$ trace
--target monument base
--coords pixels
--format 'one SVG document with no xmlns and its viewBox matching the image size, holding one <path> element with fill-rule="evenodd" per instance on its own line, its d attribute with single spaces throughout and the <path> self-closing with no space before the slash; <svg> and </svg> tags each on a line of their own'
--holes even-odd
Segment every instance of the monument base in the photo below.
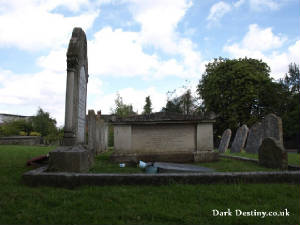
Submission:
<svg viewBox="0 0 300 225">
<path fill-rule="evenodd" d="M 218 153 L 213 151 L 199 151 L 195 153 L 194 154 L 194 161 L 197 162 L 208 162 L 217 161 L 218 159 Z"/>
<path fill-rule="evenodd" d="M 87 172 L 92 165 L 93 163 L 93 157 L 92 152 L 88 150 L 84 147 L 80 145 L 76 145 L 78 146 L 61 146 L 50 152 L 49 153 L 49 167 L 48 171 L 67 172 Z"/>
<path fill-rule="evenodd" d="M 175 152 L 153 153 L 129 153 L 119 152 L 115 151 L 110 157 L 111 161 L 120 163 L 123 162 L 132 162 L 136 163 L 141 160 L 141 161 L 150 162 L 174 162 L 178 163 L 197 162 L 207 162 L 214 161 L 218 160 L 218 153 L 210 151 L 200 152 L 192 153 L 194 152 Z"/>
</svg>

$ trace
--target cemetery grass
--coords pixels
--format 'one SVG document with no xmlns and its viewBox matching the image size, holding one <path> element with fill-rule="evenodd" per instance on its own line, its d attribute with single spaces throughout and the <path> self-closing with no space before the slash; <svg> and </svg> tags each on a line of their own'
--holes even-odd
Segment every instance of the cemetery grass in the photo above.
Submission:
<svg viewBox="0 0 300 225">
<path fill-rule="evenodd" d="M 225 158 L 221 158 L 217 162 L 199 163 L 188 163 L 191 164 L 211 168 L 216 170 L 216 172 L 244 172 L 265 171 L 279 171 L 278 169 L 266 168 L 259 165 L 255 163 L 249 162 L 245 162 L 237 160 Z M 92 173 L 143 173 L 143 170 L 139 168 L 135 165 L 127 165 L 127 163 L 125 168 L 120 168 L 119 164 L 110 162 L 109 158 L 113 151 L 110 148 L 110 151 L 101 154 L 95 157 L 95 162 L 93 168 L 89 171 Z"/>
<path fill-rule="evenodd" d="M 206 185 L 190 185 L 174 184 L 159 186 L 125 186 L 121 184 L 117 186 L 92 187 L 86 186 L 73 189 L 68 189 L 49 187 L 28 187 L 21 182 L 21 177 L 23 173 L 31 169 L 25 166 L 26 160 L 48 152 L 54 147 L 12 146 L 0 146 L 0 224 L 299 224 L 299 185 L 293 184 L 228 184 Z M 273 217 L 252 217 L 246 216 L 216 217 L 212 216 L 212 209 L 225 210 L 229 208 L 233 212 L 237 209 L 245 211 L 280 211 L 287 209 L 291 216 Z"/>
<path fill-rule="evenodd" d="M 230 153 L 229 149 L 227 149 L 225 153 L 227 155 L 237 156 L 249 158 L 254 159 L 258 159 L 258 154 L 253 154 L 245 152 L 245 150 L 243 150 L 239 153 Z M 300 166 L 300 154 L 296 153 L 288 153 L 288 163 L 289 165 L 293 165 Z"/>
</svg>

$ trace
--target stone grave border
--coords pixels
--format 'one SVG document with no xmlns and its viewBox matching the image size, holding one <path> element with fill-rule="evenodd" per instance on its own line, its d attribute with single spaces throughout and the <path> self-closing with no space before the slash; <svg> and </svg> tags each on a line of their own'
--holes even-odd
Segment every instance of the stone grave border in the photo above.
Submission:
<svg viewBox="0 0 300 225">
<path fill-rule="evenodd" d="M 258 159 L 254 159 L 238 156 L 233 156 L 221 154 L 219 154 L 219 157 L 228 158 L 236 160 L 251 162 L 258 164 L 259 162 L 259 160 Z M 295 165 L 288 165 L 288 170 L 291 171 L 296 171 L 300 170 L 300 167 Z"/>
<path fill-rule="evenodd" d="M 201 173 L 174 173 L 152 174 L 131 174 L 109 173 L 81 173 L 59 172 L 46 172 L 48 167 L 47 165 L 24 173 L 22 177 L 22 181 L 29 186 L 49 186 L 71 188 L 87 185 L 99 186 L 112 185 L 166 185 L 175 183 L 186 184 L 207 184 L 224 183 L 228 184 L 233 183 L 295 183 L 299 184 L 300 180 L 300 171 L 286 171 L 264 172 L 223 172 Z"/>
</svg>

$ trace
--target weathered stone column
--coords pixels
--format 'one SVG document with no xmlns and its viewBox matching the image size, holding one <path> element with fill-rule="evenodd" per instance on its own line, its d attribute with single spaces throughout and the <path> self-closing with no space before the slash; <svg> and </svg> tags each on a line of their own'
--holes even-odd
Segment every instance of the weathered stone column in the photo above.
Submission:
<svg viewBox="0 0 300 225">
<path fill-rule="evenodd" d="M 88 79 L 87 41 L 86 40 L 86 36 L 84 32 L 81 28 L 74 28 L 72 33 L 67 52 L 67 78 L 65 112 L 65 122 L 63 146 L 59 147 L 53 151 L 49 153 L 50 157 L 49 164 L 49 170 L 54 171 L 80 172 L 87 171 L 93 162 L 93 153 L 84 146 L 85 142 L 86 116 L 87 85 Z"/>
</svg>

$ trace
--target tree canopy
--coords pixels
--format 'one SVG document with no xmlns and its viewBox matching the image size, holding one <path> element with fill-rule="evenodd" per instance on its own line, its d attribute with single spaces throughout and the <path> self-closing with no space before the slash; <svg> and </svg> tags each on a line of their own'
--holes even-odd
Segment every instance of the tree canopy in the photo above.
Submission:
<svg viewBox="0 0 300 225">
<path fill-rule="evenodd" d="M 143 114 L 148 114 L 152 113 L 152 103 L 150 97 L 151 96 L 147 96 L 145 99 L 145 104 L 143 108 L 144 109 Z"/>
<path fill-rule="evenodd" d="M 187 115 L 189 115 L 195 113 L 197 109 L 197 107 L 195 103 L 196 101 L 194 97 L 192 96 L 191 91 L 190 89 L 187 89 L 181 96 L 168 99 L 165 107 L 162 108 L 162 111 L 166 112 L 170 112 L 181 113 Z"/>
<path fill-rule="evenodd" d="M 229 59 L 219 58 L 206 65 L 206 69 L 199 83 L 197 91 L 200 96 L 203 100 L 202 105 L 206 111 L 213 111 L 219 115 L 216 123 L 217 133 L 221 134 L 226 128 L 230 128 L 234 130 L 239 126 L 245 123 L 250 126 L 261 117 L 272 110 L 270 104 L 266 104 L 266 99 L 274 98 L 274 92 L 277 86 L 273 84 L 272 80 L 269 75 L 270 69 L 268 65 L 260 60 L 248 58 L 238 59 Z"/>
<path fill-rule="evenodd" d="M 32 122 L 33 130 L 39 132 L 42 136 L 46 136 L 50 134 L 56 134 L 57 132 L 56 124 L 56 120 L 52 118 L 51 118 L 49 113 L 44 111 L 40 108 L 39 107 L 37 114 L 32 118 Z"/>
<path fill-rule="evenodd" d="M 128 104 L 124 104 L 123 100 L 119 93 L 117 93 L 117 96 L 115 100 L 115 108 L 110 111 L 116 115 L 122 117 L 131 116 L 129 115 L 134 115 L 137 113 L 133 111 L 133 108 L 131 104 L 127 105 Z"/>
</svg>

